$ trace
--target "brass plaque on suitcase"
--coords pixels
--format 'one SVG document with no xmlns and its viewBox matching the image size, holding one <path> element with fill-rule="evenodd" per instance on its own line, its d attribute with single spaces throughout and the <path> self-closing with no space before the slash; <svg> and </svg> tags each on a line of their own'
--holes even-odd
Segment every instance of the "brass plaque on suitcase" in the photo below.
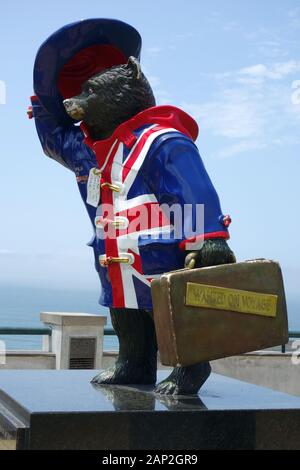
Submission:
<svg viewBox="0 0 300 470">
<path fill-rule="evenodd" d="M 272 261 L 259 259 L 240 263 L 188 270 L 184 269 L 165 274 L 151 283 L 155 324 L 160 355 L 162 364 L 173 366 L 188 366 L 204 361 L 211 360 L 284 344 L 288 341 L 288 330 L 286 304 L 281 270 L 279 264 Z"/>
</svg>

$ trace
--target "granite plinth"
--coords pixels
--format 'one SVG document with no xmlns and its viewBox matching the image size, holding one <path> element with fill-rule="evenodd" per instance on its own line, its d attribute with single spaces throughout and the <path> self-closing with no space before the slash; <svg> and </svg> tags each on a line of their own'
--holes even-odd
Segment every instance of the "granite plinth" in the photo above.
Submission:
<svg viewBox="0 0 300 470">
<path fill-rule="evenodd" d="M 110 450 L 141 449 L 145 450 L 158 449 L 166 450 L 215 449 L 300 449 L 300 398 L 218 375 L 212 374 L 197 396 L 164 397 L 153 393 L 152 387 L 130 386 L 103 386 L 95 387 L 89 383 L 96 371 L 75 370 L 55 371 L 6 371 L 0 371 L 0 448 L 35 449 L 103 449 Z M 159 381 L 168 374 L 165 370 L 159 373 Z"/>
</svg>

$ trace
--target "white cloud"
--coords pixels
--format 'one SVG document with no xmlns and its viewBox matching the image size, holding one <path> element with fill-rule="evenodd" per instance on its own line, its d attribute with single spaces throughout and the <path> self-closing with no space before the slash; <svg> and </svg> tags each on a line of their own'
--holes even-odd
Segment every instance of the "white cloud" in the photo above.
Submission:
<svg viewBox="0 0 300 470">
<path fill-rule="evenodd" d="M 256 61 L 258 57 L 265 57 L 269 60 L 282 60 L 290 56 L 291 50 L 298 50 L 298 45 L 295 33 L 295 29 L 298 29 L 300 22 L 300 16 L 297 17 L 297 11 L 290 12 L 290 16 L 287 10 L 283 15 L 282 13 L 281 24 L 277 24 L 277 28 L 271 27 L 259 27 L 252 31 L 245 29 L 243 36 L 250 46 L 252 51 L 249 56 L 255 58 Z M 268 25 L 267 21 L 263 24 Z"/>
<path fill-rule="evenodd" d="M 296 60 L 263 64 L 257 64 L 242 68 L 236 71 L 228 71 L 214 75 L 217 90 L 211 100 L 199 103 L 183 103 L 182 106 L 198 120 L 201 128 L 213 135 L 224 139 L 224 147 L 217 152 L 217 156 L 224 158 L 251 151 L 259 150 L 271 146 L 299 144 L 300 105 L 296 107 L 291 101 L 293 77 L 300 76 L 300 61 Z"/>
<path fill-rule="evenodd" d="M 202 73 L 203 76 L 210 77 L 221 82 L 223 82 L 230 79 L 231 82 L 236 82 L 245 85 L 259 85 L 265 83 L 267 80 L 278 81 L 282 80 L 296 74 L 300 74 L 300 60 L 288 60 L 290 61 L 278 62 L 274 62 L 266 64 L 261 63 L 255 64 L 233 71 L 228 71 L 211 74 Z"/>
<path fill-rule="evenodd" d="M 255 80 L 259 79 L 262 80 L 266 79 L 277 80 L 281 80 L 289 75 L 293 74 L 300 71 L 300 61 L 292 60 L 284 62 L 269 65 L 261 64 L 252 65 L 252 66 L 244 68 L 238 71 L 238 75 L 249 77 Z"/>
<path fill-rule="evenodd" d="M 248 152 L 253 150 L 260 150 L 266 147 L 266 143 L 249 140 L 242 140 L 233 145 L 227 146 L 220 150 L 217 155 L 218 157 L 223 158 L 232 157 L 236 155 L 240 155 L 242 153 Z"/>
<path fill-rule="evenodd" d="M 257 104 L 253 98 L 248 92 L 242 89 L 226 89 L 219 93 L 215 101 L 199 104 L 200 105 L 184 103 L 183 107 L 189 111 L 195 118 L 200 120 L 202 128 L 209 129 L 215 135 L 231 139 L 241 139 L 253 137 L 260 135 L 261 130 L 265 123 L 265 117 L 263 112 L 258 113 Z"/>
</svg>

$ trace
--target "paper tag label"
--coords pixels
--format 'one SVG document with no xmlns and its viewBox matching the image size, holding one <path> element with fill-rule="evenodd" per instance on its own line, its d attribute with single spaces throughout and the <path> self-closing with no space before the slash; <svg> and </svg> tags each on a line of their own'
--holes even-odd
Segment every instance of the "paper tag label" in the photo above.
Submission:
<svg viewBox="0 0 300 470">
<path fill-rule="evenodd" d="M 100 187 L 101 171 L 96 168 L 92 168 L 89 173 L 89 176 L 87 184 L 87 198 L 86 202 L 90 205 L 94 207 L 98 207 L 100 198 Z"/>
</svg>

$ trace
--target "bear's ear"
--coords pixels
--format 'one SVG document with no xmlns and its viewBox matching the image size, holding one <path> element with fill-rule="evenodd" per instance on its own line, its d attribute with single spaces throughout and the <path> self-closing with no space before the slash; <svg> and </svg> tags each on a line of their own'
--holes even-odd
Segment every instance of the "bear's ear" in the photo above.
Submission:
<svg viewBox="0 0 300 470">
<path fill-rule="evenodd" d="M 130 69 L 133 73 L 135 78 L 138 79 L 140 79 L 142 73 L 140 64 L 138 60 L 134 56 L 130 56 L 127 63 L 126 67 Z"/>
</svg>

